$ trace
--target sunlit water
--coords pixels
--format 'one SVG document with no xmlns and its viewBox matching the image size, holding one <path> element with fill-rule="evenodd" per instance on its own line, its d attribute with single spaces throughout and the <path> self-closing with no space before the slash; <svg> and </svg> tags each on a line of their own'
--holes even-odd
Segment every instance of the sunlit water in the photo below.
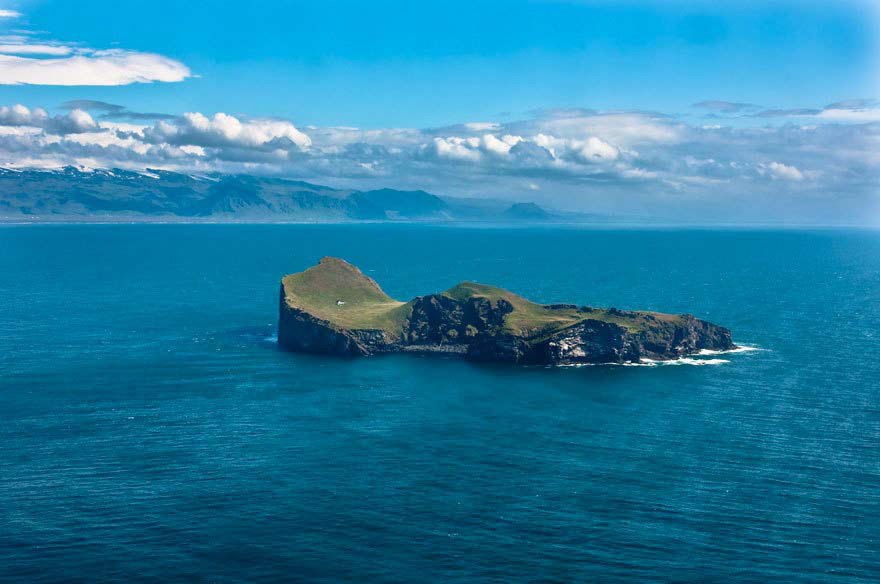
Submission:
<svg viewBox="0 0 880 584">
<path fill-rule="evenodd" d="M 28 582 L 84 581 L 353 582 L 670 582 L 871 582 L 880 575 L 880 235 L 875 231 L 759 231 L 528 229 L 514 230 L 400 226 L 152 226 L 28 226 L 0 228 L 0 580 Z M 676 366 L 552 368 L 478 365 L 452 359 L 402 356 L 354 360 L 287 354 L 274 345 L 279 277 L 312 265 L 324 254 L 352 260 L 397 299 L 438 291 L 466 278 L 496 284 L 535 300 L 691 313 L 732 329 L 735 341 L 763 350 L 695 357 Z"/>
</svg>

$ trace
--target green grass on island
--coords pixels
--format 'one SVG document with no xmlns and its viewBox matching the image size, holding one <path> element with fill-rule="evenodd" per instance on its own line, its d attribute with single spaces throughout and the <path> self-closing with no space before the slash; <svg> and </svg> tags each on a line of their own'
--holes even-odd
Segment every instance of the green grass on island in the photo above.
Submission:
<svg viewBox="0 0 880 584">
<path fill-rule="evenodd" d="M 341 328 L 352 329 L 380 329 L 395 335 L 399 333 L 410 311 L 410 304 L 392 299 L 371 279 L 354 266 L 340 259 L 325 257 L 319 263 L 303 272 L 285 276 L 283 282 L 287 304 L 292 307 L 299 308 L 318 318 L 328 321 Z"/>
<path fill-rule="evenodd" d="M 390 297 L 371 279 L 354 266 L 340 259 L 325 257 L 316 265 L 303 272 L 286 276 L 282 279 L 287 304 L 327 321 L 340 328 L 357 330 L 370 329 L 382 330 L 393 336 L 399 335 L 412 309 L 412 302 L 401 302 Z M 506 316 L 504 324 L 505 331 L 528 338 L 542 337 L 589 319 L 615 323 L 634 333 L 646 328 L 652 319 L 670 321 L 680 319 L 679 315 L 650 312 L 626 312 L 595 308 L 587 312 L 572 308 L 550 308 L 546 305 L 537 304 L 501 288 L 472 282 L 462 282 L 441 294 L 461 302 L 473 297 L 484 297 L 494 304 L 503 299 L 513 305 L 513 311 Z"/>
</svg>

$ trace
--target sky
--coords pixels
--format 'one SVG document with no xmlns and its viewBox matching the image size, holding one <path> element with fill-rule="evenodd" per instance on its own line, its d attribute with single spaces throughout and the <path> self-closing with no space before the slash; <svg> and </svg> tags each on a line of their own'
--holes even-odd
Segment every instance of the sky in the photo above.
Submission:
<svg viewBox="0 0 880 584">
<path fill-rule="evenodd" d="M 541 0 L 398 2 L 334 1 L 240 2 L 0 0 L 0 166 L 18 168 L 88 167 L 161 168 L 193 173 L 234 172 L 290 177 L 338 187 L 424 189 L 437 194 L 530 201 L 558 209 L 693 222 L 880 225 L 880 10 L 877 2 L 857 0 L 811 1 L 740 0 L 736 2 Z"/>
</svg>

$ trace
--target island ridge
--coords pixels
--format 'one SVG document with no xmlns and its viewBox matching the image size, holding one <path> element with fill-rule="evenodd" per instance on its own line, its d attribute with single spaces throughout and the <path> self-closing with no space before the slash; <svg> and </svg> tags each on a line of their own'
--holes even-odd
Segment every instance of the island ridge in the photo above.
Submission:
<svg viewBox="0 0 880 584">
<path fill-rule="evenodd" d="M 596 308 L 571 304 L 537 304 L 503 289 L 473 282 L 463 282 L 444 292 L 417 297 L 409 302 L 401 302 L 390 297 L 371 279 L 350 263 L 337 258 L 324 257 L 319 264 L 299 273 L 286 276 L 281 281 L 278 339 L 280 347 L 293 351 L 350 356 L 362 356 L 398 352 L 440 353 L 458 355 L 472 360 L 555 365 L 609 363 L 636 363 L 643 359 L 660 360 L 674 359 L 703 350 L 728 350 L 736 348 L 727 329 L 688 315 Z"/>
</svg>

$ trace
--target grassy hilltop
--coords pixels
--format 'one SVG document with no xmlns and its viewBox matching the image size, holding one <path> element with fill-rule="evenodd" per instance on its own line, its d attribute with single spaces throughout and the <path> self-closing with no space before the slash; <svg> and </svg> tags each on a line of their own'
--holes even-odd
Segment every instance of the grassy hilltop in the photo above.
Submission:
<svg viewBox="0 0 880 584">
<path fill-rule="evenodd" d="M 303 272 L 285 276 L 283 282 L 287 305 L 298 308 L 318 318 L 328 321 L 341 328 L 350 329 L 375 329 L 384 330 L 392 334 L 399 333 L 409 312 L 409 304 L 392 299 L 370 278 L 366 276 L 357 268 L 341 259 L 325 257 L 319 263 Z M 336 304 L 340 299 L 344 304 Z"/>
<path fill-rule="evenodd" d="M 402 302 L 389 297 L 375 281 L 365 275 L 356 267 L 341 259 L 324 257 L 319 264 L 300 273 L 289 275 L 283 278 L 285 301 L 289 307 L 299 309 L 342 329 L 355 330 L 383 330 L 392 337 L 399 337 L 413 308 L 413 301 Z M 535 303 L 503 289 L 473 282 L 462 282 L 439 295 L 462 302 L 474 298 L 485 298 L 495 307 L 501 301 L 509 302 L 514 309 L 504 317 L 504 331 L 518 336 L 531 339 L 549 335 L 588 319 L 618 324 L 631 332 L 637 332 L 658 321 L 678 321 L 681 316 L 650 312 L 636 312 L 589 308 L 570 305 L 544 305 Z"/>
</svg>

